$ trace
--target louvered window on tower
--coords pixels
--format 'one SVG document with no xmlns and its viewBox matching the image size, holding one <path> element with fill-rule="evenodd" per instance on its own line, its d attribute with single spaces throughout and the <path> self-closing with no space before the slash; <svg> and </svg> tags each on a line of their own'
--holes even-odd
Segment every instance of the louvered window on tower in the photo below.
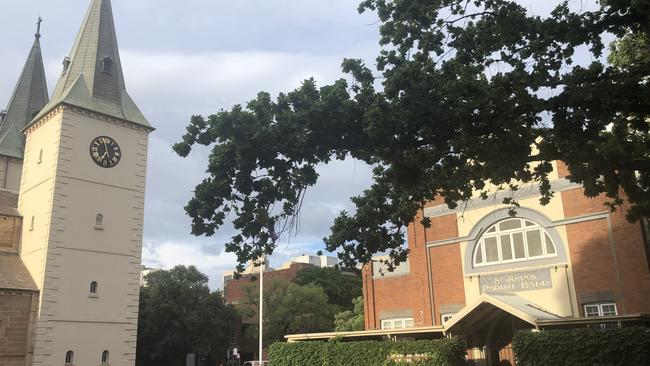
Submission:
<svg viewBox="0 0 650 366">
<path fill-rule="evenodd" d="M 63 69 L 62 74 L 68 73 L 66 72 L 68 71 L 71 61 L 69 57 L 65 57 L 63 63 Z"/>
<path fill-rule="evenodd" d="M 101 72 L 112 76 L 114 64 L 110 57 L 105 57 L 101 62 Z"/>
</svg>

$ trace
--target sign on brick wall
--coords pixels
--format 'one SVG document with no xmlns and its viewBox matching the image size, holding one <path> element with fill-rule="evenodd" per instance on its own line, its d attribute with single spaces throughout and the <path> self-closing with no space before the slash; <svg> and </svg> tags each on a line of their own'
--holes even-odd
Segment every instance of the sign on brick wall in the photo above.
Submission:
<svg viewBox="0 0 650 366">
<path fill-rule="evenodd" d="M 551 277 L 549 269 L 521 272 L 513 272 L 494 275 L 481 276 L 479 284 L 481 293 L 501 293 L 520 292 L 551 288 L 552 284 Z"/>
</svg>

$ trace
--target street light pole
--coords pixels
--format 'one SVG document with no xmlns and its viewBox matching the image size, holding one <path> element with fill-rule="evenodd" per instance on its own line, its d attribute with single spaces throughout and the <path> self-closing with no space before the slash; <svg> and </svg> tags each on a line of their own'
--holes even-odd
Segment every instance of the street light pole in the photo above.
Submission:
<svg viewBox="0 0 650 366">
<path fill-rule="evenodd" d="M 259 301 L 259 366 L 263 366 L 263 279 L 264 267 L 266 263 L 266 256 L 263 256 L 261 265 L 260 270 L 260 278 Z"/>
</svg>

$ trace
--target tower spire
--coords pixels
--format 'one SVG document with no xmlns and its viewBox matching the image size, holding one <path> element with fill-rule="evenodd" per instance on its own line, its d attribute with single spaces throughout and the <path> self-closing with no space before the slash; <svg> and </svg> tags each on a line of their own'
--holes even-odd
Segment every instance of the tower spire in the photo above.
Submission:
<svg viewBox="0 0 650 366">
<path fill-rule="evenodd" d="M 39 17 L 35 39 L 21 74 L 8 105 L 2 125 L 0 128 L 0 155 L 9 156 L 22 159 L 25 141 L 24 137 L 20 132 L 42 109 L 49 101 L 40 44 L 40 28 L 41 18 Z"/>
<path fill-rule="evenodd" d="M 83 23 L 68 58 L 65 59 L 63 72 L 54 90 L 51 101 L 32 122 L 34 122 L 59 105 L 67 104 L 127 121 L 147 128 L 151 128 L 147 121 L 126 91 L 115 30 L 111 4 L 111 0 L 92 0 Z"/>
</svg>

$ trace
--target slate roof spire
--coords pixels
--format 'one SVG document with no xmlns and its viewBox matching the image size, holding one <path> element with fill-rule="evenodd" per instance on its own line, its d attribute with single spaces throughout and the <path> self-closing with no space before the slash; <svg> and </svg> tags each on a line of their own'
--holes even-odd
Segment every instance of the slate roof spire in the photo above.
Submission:
<svg viewBox="0 0 650 366">
<path fill-rule="evenodd" d="M 0 155 L 22 159 L 24 151 L 25 139 L 24 135 L 20 132 L 43 108 L 48 102 L 48 94 L 40 44 L 40 25 L 43 20 L 39 17 L 35 39 L 19 79 L 10 100 L 0 127 Z"/>
<path fill-rule="evenodd" d="M 64 61 L 64 68 L 61 76 L 55 88 L 50 102 L 32 122 L 35 122 L 60 104 L 67 104 L 121 119 L 148 128 L 152 128 L 126 91 L 119 52 L 110 0 L 93 0 L 90 6 L 69 56 Z"/>
</svg>

